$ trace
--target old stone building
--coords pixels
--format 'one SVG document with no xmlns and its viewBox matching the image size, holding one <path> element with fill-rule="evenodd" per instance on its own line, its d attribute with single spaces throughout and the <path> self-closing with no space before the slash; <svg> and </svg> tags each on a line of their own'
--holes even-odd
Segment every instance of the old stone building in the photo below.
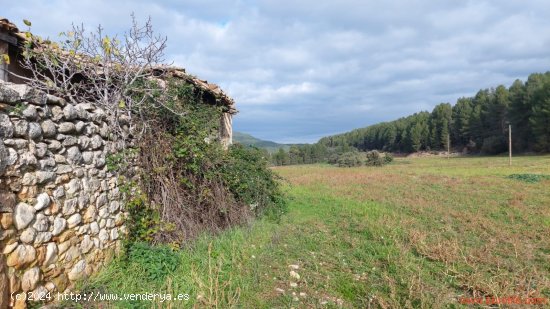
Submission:
<svg viewBox="0 0 550 309">
<path fill-rule="evenodd" d="M 35 295 L 68 291 L 76 280 L 96 272 L 116 250 L 125 231 L 125 214 L 117 174 L 106 167 L 107 156 L 120 150 L 120 144 L 110 138 L 109 115 L 102 109 L 92 103 L 71 104 L 62 99 L 29 87 L 19 76 L 25 76 L 26 72 L 18 65 L 19 53 L 25 37 L 14 24 L 5 19 L 0 19 L 0 55 L 7 55 L 0 65 L 0 285 L 0 308 L 11 306 L 23 309 L 26 305 L 24 299 L 14 300 L 8 296 L 14 293 L 31 292 Z M 189 75 L 182 68 L 161 67 L 169 77 L 178 78 L 203 90 L 203 100 L 205 104 L 220 104 L 226 107 L 221 120 L 219 137 L 223 145 L 230 145 L 232 136 L 231 119 L 236 112 L 233 101 L 217 86 Z"/>
</svg>

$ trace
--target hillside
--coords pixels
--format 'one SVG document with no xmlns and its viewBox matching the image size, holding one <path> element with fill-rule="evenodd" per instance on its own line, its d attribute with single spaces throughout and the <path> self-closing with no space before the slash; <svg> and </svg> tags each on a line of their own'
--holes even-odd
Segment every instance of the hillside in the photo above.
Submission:
<svg viewBox="0 0 550 309">
<path fill-rule="evenodd" d="M 423 151 L 451 151 L 477 154 L 496 155 L 508 152 L 509 135 L 511 135 L 513 152 L 517 154 L 533 152 L 550 153 L 550 78 L 550 72 L 530 74 L 526 81 L 516 80 L 508 87 L 501 85 L 493 88 L 481 89 L 474 96 L 458 98 L 455 104 L 443 103 L 436 105 L 432 111 L 421 111 L 409 116 L 360 128 L 344 133 L 321 138 L 314 146 L 317 147 L 314 155 L 312 145 L 298 146 L 285 153 L 277 153 L 272 162 L 276 165 L 301 164 L 328 162 L 344 153 L 356 150 L 364 151 L 373 150 L 398 153 L 411 153 Z"/>
<path fill-rule="evenodd" d="M 337 135 L 324 137 L 318 142 L 328 147 L 343 146 L 351 146 L 361 150 L 376 149 L 395 152 L 415 152 L 425 150 L 446 150 L 450 140 L 450 147 L 460 151 L 465 150 L 476 153 L 495 154 L 506 152 L 508 148 L 508 130 L 510 125 L 512 129 L 513 147 L 516 152 L 533 152 L 550 153 L 550 124 L 548 120 L 550 113 L 550 72 L 530 74 L 527 81 L 516 80 L 508 87 L 499 84 L 496 88 L 479 90 L 474 96 L 457 98 L 456 104 L 444 103 L 438 104 L 431 113 L 425 111 L 392 121 L 373 125 Z"/>
<path fill-rule="evenodd" d="M 286 144 L 281 144 L 271 141 L 262 140 L 255 137 L 249 134 L 238 132 L 233 132 L 233 142 L 241 144 L 245 146 L 252 146 L 267 150 L 268 152 L 272 153 L 276 151 L 280 148 L 283 148 L 286 152 L 291 146 Z"/>
</svg>

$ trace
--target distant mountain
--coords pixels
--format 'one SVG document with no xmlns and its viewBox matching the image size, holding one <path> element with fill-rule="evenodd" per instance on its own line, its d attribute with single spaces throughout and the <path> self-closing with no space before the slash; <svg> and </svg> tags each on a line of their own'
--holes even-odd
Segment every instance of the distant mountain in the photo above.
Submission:
<svg viewBox="0 0 550 309">
<path fill-rule="evenodd" d="M 239 132 L 233 132 L 233 142 L 241 144 L 247 146 L 253 146 L 265 149 L 272 153 L 276 151 L 280 148 L 282 148 L 287 152 L 291 145 L 284 144 L 280 144 L 275 142 L 262 140 L 254 137 L 248 134 Z"/>
</svg>

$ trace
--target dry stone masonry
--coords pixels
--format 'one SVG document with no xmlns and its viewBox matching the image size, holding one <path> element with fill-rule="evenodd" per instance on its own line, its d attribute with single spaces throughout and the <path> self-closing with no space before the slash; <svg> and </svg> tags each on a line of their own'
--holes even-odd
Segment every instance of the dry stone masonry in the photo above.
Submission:
<svg viewBox="0 0 550 309">
<path fill-rule="evenodd" d="M 6 297 L 5 293 L 22 292 L 64 292 L 77 280 L 98 270 L 120 246 L 121 238 L 125 233 L 123 204 L 118 181 L 119 175 L 108 170 L 106 162 L 109 155 L 121 150 L 121 145 L 112 139 L 106 113 L 92 104 L 70 105 L 63 100 L 32 89 L 23 84 L 14 84 L 0 81 L 0 249 L 0 308 L 7 306 L 25 307 L 23 302 L 15 303 Z"/>
</svg>

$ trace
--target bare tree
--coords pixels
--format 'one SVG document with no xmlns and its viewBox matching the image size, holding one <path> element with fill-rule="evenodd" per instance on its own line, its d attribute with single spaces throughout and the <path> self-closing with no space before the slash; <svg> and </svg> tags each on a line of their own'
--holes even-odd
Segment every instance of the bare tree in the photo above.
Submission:
<svg viewBox="0 0 550 309">
<path fill-rule="evenodd" d="M 163 85 L 157 77 L 154 68 L 164 63 L 164 52 L 167 38 L 154 34 L 150 17 L 142 27 L 137 22 L 135 17 L 132 13 L 132 27 L 121 36 L 108 36 L 100 25 L 94 32 L 86 32 L 83 26 L 73 26 L 71 31 L 59 33 L 60 42 L 52 42 L 31 34 L 29 29 L 21 63 L 22 67 L 31 72 L 31 77 L 17 76 L 24 79 L 33 87 L 63 98 L 74 104 L 92 102 L 107 111 L 113 118 L 115 133 L 124 134 L 120 123 L 128 123 L 132 126 L 143 124 L 145 121 L 131 121 L 137 116 L 144 120 L 144 112 L 149 108 L 159 107 L 163 101 L 158 99 Z"/>
</svg>

